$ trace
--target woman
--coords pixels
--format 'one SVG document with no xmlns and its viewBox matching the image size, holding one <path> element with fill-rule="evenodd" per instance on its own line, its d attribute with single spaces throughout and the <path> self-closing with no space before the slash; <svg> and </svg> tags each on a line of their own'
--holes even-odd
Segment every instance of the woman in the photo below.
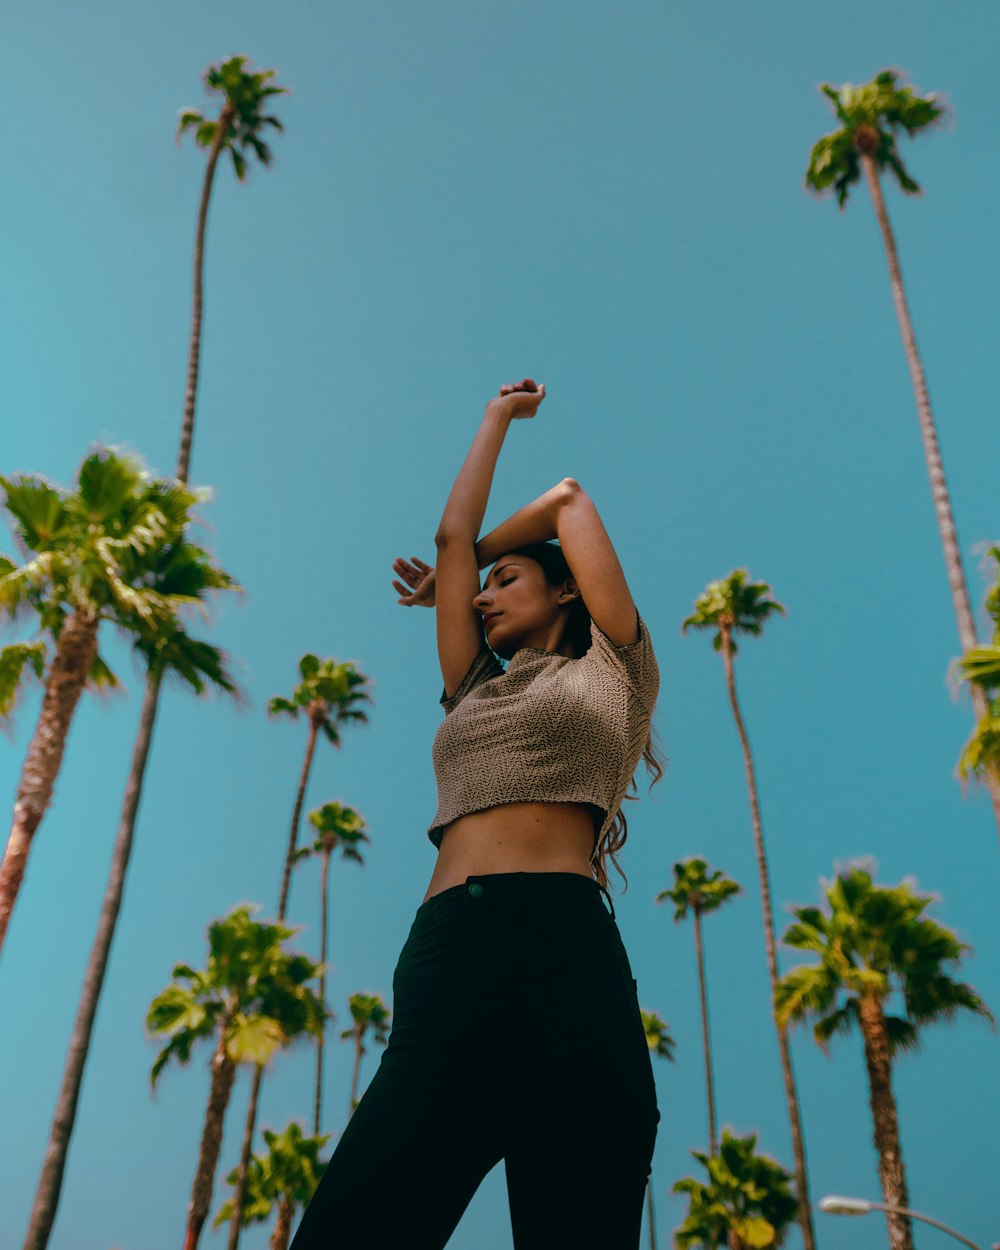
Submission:
<svg viewBox="0 0 1000 1250">
<path fill-rule="evenodd" d="M 641 756 L 661 776 L 650 732 L 660 678 L 649 635 L 630 595 L 619 561 L 594 505 L 569 477 L 477 542 L 495 466 L 511 420 L 534 417 L 546 391 L 527 379 L 505 387 L 487 405 L 484 419 L 447 501 L 436 538 L 438 566 L 396 561 L 402 604 L 436 606 L 445 716 L 432 745 L 439 804 L 427 836 L 440 851 L 393 976 L 394 1023 L 377 1071 L 349 1121 L 294 1237 L 290 1250 L 437 1250 L 444 1247 L 486 1173 L 504 1159 L 515 1250 L 635 1250 L 639 1242 L 643 1201 L 660 1116 L 632 970 L 615 921 L 604 864 L 626 840 L 621 803 Z M 481 589 L 478 571 L 495 561 Z"/>
</svg>

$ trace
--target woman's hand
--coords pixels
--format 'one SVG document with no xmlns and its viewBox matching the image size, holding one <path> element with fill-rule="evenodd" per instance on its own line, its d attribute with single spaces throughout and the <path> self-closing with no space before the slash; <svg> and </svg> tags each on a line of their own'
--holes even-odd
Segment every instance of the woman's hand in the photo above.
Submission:
<svg viewBox="0 0 1000 1250">
<path fill-rule="evenodd" d="M 498 395 L 488 402 L 487 408 L 513 419 L 533 417 L 545 396 L 545 383 L 537 386 L 531 378 L 525 378 L 519 382 L 502 386 Z"/>
<path fill-rule="evenodd" d="M 392 584 L 402 597 L 396 601 L 403 606 L 416 606 L 435 607 L 435 569 L 413 555 L 411 564 L 402 558 L 397 558 L 393 563 L 394 570 L 405 583 L 393 580 Z"/>
</svg>

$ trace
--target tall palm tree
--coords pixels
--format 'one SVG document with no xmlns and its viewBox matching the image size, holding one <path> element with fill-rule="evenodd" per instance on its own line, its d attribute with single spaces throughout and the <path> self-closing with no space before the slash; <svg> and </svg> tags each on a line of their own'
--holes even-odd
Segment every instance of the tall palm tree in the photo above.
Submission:
<svg viewBox="0 0 1000 1250">
<path fill-rule="evenodd" d="M 285 918 L 290 889 L 292 867 L 298 858 L 297 841 L 302 808 L 314 758 L 316 743 L 321 732 L 337 749 L 341 747 L 340 725 L 353 722 L 368 723 L 367 713 L 356 705 L 373 702 L 367 688 L 370 680 L 357 670 L 351 661 L 340 663 L 331 658 L 321 661 L 311 652 L 300 657 L 299 672 L 302 679 L 289 699 L 277 695 L 268 702 L 267 711 L 269 717 L 287 716 L 296 720 L 301 710 L 306 713 L 308 728 L 306 749 L 294 800 L 288 844 L 284 858 L 278 910 L 279 922 Z M 227 1250 L 237 1250 L 242 1225 L 239 1216 L 255 1126 L 263 1072 L 259 1067 L 254 1073 L 246 1117 Z"/>
<path fill-rule="evenodd" d="M 993 622 L 992 642 L 971 648 L 952 665 L 952 674 L 978 687 L 987 698 L 987 712 L 980 719 L 972 735 L 965 745 L 958 761 L 957 770 L 964 789 L 970 776 L 982 781 L 990 777 L 1000 781 L 1000 544 L 988 548 L 987 557 L 995 560 L 997 579 L 987 594 L 985 608 Z"/>
<path fill-rule="evenodd" d="M 267 712 L 269 717 L 287 716 L 296 720 L 301 710 L 305 712 L 308 723 L 307 744 L 294 802 L 279 899 L 279 919 L 285 915 L 290 887 L 291 869 L 295 860 L 299 822 L 318 737 L 321 732 L 337 748 L 341 748 L 340 726 L 349 723 L 368 723 L 367 713 L 356 705 L 373 702 L 368 689 L 369 679 L 357 670 L 352 661 L 338 662 L 331 658 L 320 661 L 315 654 L 307 653 L 300 658 L 299 669 L 302 680 L 295 688 L 290 699 L 278 696 L 268 701 Z"/>
<path fill-rule="evenodd" d="M 359 1101 L 357 1094 L 361 1058 L 366 1052 L 363 1042 L 370 1028 L 376 1043 L 387 1045 L 389 1034 L 391 1013 L 380 996 L 361 993 L 355 993 L 349 997 L 349 1008 L 354 1024 L 339 1035 L 343 1039 L 353 1039 L 355 1044 L 355 1057 L 348 1120 L 352 1115 Z"/>
<path fill-rule="evenodd" d="M 836 87 L 824 83 L 821 89 L 831 103 L 841 128 L 821 137 L 812 148 L 805 178 L 806 187 L 820 195 L 833 190 L 840 208 L 845 208 L 851 189 L 863 173 L 871 195 L 886 254 L 893 299 L 902 336 L 914 394 L 948 578 L 963 652 L 977 645 L 977 636 L 928 388 L 907 299 L 894 235 L 885 203 L 881 179 L 885 172 L 891 173 L 904 194 L 919 194 L 921 189 L 906 168 L 897 150 L 896 137 L 901 130 L 910 138 L 941 121 L 945 108 L 935 96 L 920 97 L 912 87 L 898 85 L 896 72 L 884 69 L 867 84 Z M 1000 778 L 986 777 L 999 833 L 1000 835 Z M 987 714 L 986 698 L 975 686 L 971 693 L 976 714 L 980 719 Z"/>
<path fill-rule="evenodd" d="M 15 618 L 36 613 L 39 628 L 52 645 L 39 717 L 21 770 L 9 839 L 0 872 L 0 948 L 25 874 L 30 849 L 53 794 L 74 714 L 85 688 L 117 687 L 117 679 L 97 652 L 101 621 L 111 621 L 126 638 L 172 622 L 179 607 L 198 600 L 184 588 L 162 590 L 148 583 L 151 570 L 181 539 L 193 505 L 208 496 L 169 480 L 152 479 L 138 457 L 101 447 L 83 459 L 74 489 L 65 492 L 36 474 L 0 478 L 16 541 L 25 558 L 22 564 L 0 556 L 0 613 Z M 230 585 L 230 579 L 219 572 L 219 587 Z"/>
<path fill-rule="evenodd" d="M 190 336 L 187 381 L 179 455 L 176 476 L 183 481 L 187 480 L 193 436 L 196 396 L 199 377 L 203 299 L 203 270 L 206 223 L 216 167 L 221 151 L 228 148 L 236 176 L 242 183 L 246 178 L 248 154 L 251 149 L 264 167 L 271 165 L 272 152 L 263 138 L 267 125 L 283 131 L 283 125 L 277 117 L 262 114 L 261 109 L 268 97 L 287 93 L 287 89 L 268 83 L 276 71 L 246 72 L 243 67 L 248 57 L 235 56 L 221 63 L 212 65 L 202 76 L 207 93 L 221 93 L 222 103 L 218 117 L 214 121 L 193 108 L 183 108 L 180 112 L 176 135 L 178 145 L 186 129 L 193 127 L 197 144 L 209 150 L 198 211 L 194 255 L 193 308 Z"/>
<path fill-rule="evenodd" d="M 765 948 L 780 1061 L 789 1116 L 801 1226 L 805 1250 L 815 1250 L 815 1243 L 800 1109 L 787 1035 L 774 1013 L 773 997 L 779 980 L 769 868 L 765 848 L 759 796 L 752 754 L 736 691 L 733 659 L 738 650 L 734 634 L 761 635 L 764 623 L 775 613 L 785 613 L 784 606 L 768 597 L 770 587 L 764 583 L 749 583 L 747 569 L 737 569 L 720 581 L 712 582 L 695 602 L 695 612 L 681 625 L 684 633 L 691 627 L 701 630 L 714 630 L 713 648 L 722 655 L 728 695 L 743 753 L 760 887 Z"/>
<path fill-rule="evenodd" d="M 298 930 L 280 925 L 254 922 L 249 906 L 243 905 L 208 926 L 209 956 L 205 970 L 196 970 L 183 963 L 173 968 L 173 982 L 152 1001 L 145 1019 L 150 1035 L 170 1038 L 152 1066 L 151 1081 L 153 1086 L 164 1067 L 173 1057 L 183 1064 L 189 1060 L 193 1047 L 202 1039 L 213 1040 L 210 1091 L 188 1211 L 184 1250 L 195 1250 L 210 1207 L 214 1177 L 222 1142 L 224 1119 L 239 1062 L 261 1065 L 270 1061 L 277 1049 L 304 1033 L 314 1034 L 322 1027 L 323 1005 L 305 983 L 317 976 L 317 966 L 305 955 L 284 950 L 284 942 Z"/>
<path fill-rule="evenodd" d="M 705 859 L 692 857 L 674 864 L 675 885 L 671 888 L 660 892 L 655 900 L 658 904 L 668 899 L 675 904 L 675 923 L 685 919 L 690 911 L 694 919 L 696 957 L 700 996 L 709 1126 L 709 1153 L 714 1155 L 717 1150 L 715 1103 L 701 919 L 703 915 L 718 909 L 729 899 L 742 892 L 742 887 L 718 870 L 709 871 Z"/>
<path fill-rule="evenodd" d="M 887 1206 L 904 1209 L 910 1206 L 901 1148 L 896 1103 L 892 1085 L 892 1060 L 898 1052 L 918 1046 L 920 1030 L 929 1023 L 951 1019 L 963 1009 L 993 1019 L 972 986 L 954 980 L 948 972 L 968 949 L 954 934 L 923 914 L 933 897 L 918 895 L 906 881 L 895 888 L 876 885 L 867 869 L 855 866 L 839 873 L 834 882 L 823 882 L 828 912 L 812 906 L 792 909 L 796 920 L 782 938 L 787 945 L 817 955 L 818 962 L 794 967 L 779 983 L 776 1008 L 785 1024 L 814 1019 L 813 1036 L 823 1050 L 831 1037 L 859 1025 L 863 1040 L 882 1190 Z M 896 1211 L 887 1214 L 891 1250 L 913 1250 L 910 1219 Z M 901 997 L 903 1015 L 887 1014 L 887 1004 L 893 994 Z"/>
<path fill-rule="evenodd" d="M 217 120 L 211 122 L 193 109 L 182 110 L 177 132 L 177 142 L 188 126 L 195 126 L 196 141 L 211 148 L 198 211 L 195 246 L 193 311 L 189 345 L 187 380 L 176 478 L 185 484 L 189 477 L 201 343 L 204 243 L 209 201 L 219 154 L 224 147 L 230 150 L 237 178 L 245 180 L 248 148 L 252 148 L 265 166 L 270 164 L 271 154 L 261 137 L 265 124 L 283 129 L 277 118 L 260 116 L 261 100 L 286 89 L 264 85 L 275 72 L 247 73 L 242 69 L 246 57 L 235 57 L 208 70 L 202 78 L 208 91 L 221 90 L 225 100 Z M 140 803 L 162 682 L 153 666 L 148 674 L 122 806 L 111 868 L 91 957 L 84 979 L 84 997 L 100 993 L 132 847 L 134 827 Z M 53 1172 L 47 1159 L 32 1221 L 28 1245 L 33 1250 L 44 1250 L 53 1223 L 61 1185 L 62 1164 Z M 82 1068 L 89 1045 L 89 1030 L 86 1039 L 75 1035 L 70 1047 Z M 199 657 L 211 668 L 214 662 L 207 644 L 190 644 L 205 649 Z M 49 1154 L 62 1152 L 65 1161 L 65 1149 L 50 1141 Z M 197 676 L 197 664 L 186 663 L 189 673 Z"/>
<path fill-rule="evenodd" d="M 120 824 L 93 945 L 84 980 L 24 1246 L 24 1250 L 38 1250 L 47 1245 L 57 1211 L 72 1132 L 74 1128 L 85 1067 L 124 890 L 125 873 L 130 854 L 138 792 L 134 786 L 126 790 L 130 818 Z M 164 680 L 173 680 L 203 696 L 213 687 L 232 696 L 238 702 L 246 702 L 247 696 L 230 675 L 225 652 L 192 638 L 178 622 L 171 626 L 137 635 L 134 646 L 144 661 L 155 691 Z M 166 554 L 152 577 L 152 585 L 163 595 L 181 588 L 201 601 L 209 589 L 235 588 L 235 583 L 210 563 L 207 553 L 183 540 Z M 131 776 L 141 772 L 145 760 L 132 758 Z"/>
<path fill-rule="evenodd" d="M 674 1062 L 675 1042 L 666 1021 L 655 1012 L 650 1012 L 640 1009 L 640 1015 L 650 1054 Z M 652 1175 L 647 1182 L 647 1202 L 650 1237 L 650 1250 L 656 1250 L 657 1245 L 653 1194 Z"/>
<path fill-rule="evenodd" d="M 783 1245 L 796 1213 L 797 1201 L 788 1184 L 792 1177 L 772 1159 L 756 1153 L 756 1134 L 738 1138 L 724 1128 L 719 1154 L 711 1156 L 695 1151 L 690 1152 L 708 1172 L 708 1183 L 689 1177 L 676 1181 L 672 1192 L 689 1194 L 689 1209 L 686 1218 L 674 1233 L 677 1250 L 712 1250 L 726 1246 L 731 1250 L 774 1250 Z"/>
<path fill-rule="evenodd" d="M 365 825 L 364 819 L 358 812 L 337 802 L 329 802 L 308 814 L 308 819 L 317 831 L 318 835 L 312 846 L 299 852 L 299 856 L 322 855 L 321 882 L 321 917 L 320 1000 L 326 1008 L 326 975 L 328 952 L 328 887 L 330 859 L 335 850 L 341 849 L 343 859 L 353 861 L 363 866 L 364 861 L 359 848 L 361 843 L 372 841 L 364 831 Z M 317 1036 L 317 1065 L 314 1104 L 314 1135 L 319 1133 L 321 1117 L 323 1066 L 325 1035 L 325 1027 Z"/>
<path fill-rule="evenodd" d="M 297 1208 L 305 1206 L 311 1199 L 326 1166 L 318 1160 L 318 1152 L 326 1144 L 330 1135 L 304 1137 L 298 1124 L 292 1121 L 280 1135 L 265 1129 L 263 1135 L 269 1149 L 266 1156 L 252 1155 L 246 1178 L 246 1194 L 242 1207 L 242 1226 L 267 1221 L 276 1205 L 277 1218 L 270 1242 L 271 1250 L 288 1250 L 292 1225 Z M 236 1207 L 230 1198 L 223 1204 L 213 1222 L 215 1228 L 231 1219 Z M 234 1168 L 227 1177 L 230 1184 L 236 1184 L 239 1168 Z"/>
</svg>

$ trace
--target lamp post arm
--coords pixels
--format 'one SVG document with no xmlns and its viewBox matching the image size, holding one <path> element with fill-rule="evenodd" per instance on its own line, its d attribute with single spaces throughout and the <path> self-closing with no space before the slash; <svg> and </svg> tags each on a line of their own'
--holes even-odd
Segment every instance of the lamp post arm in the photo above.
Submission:
<svg viewBox="0 0 1000 1250">
<path fill-rule="evenodd" d="M 973 1250 L 982 1250 L 978 1245 L 943 1223 L 931 1217 L 906 1208 L 892 1206 L 885 1204 L 872 1202 L 871 1207 L 887 1212 L 898 1213 L 934 1226 L 952 1236 Z"/>
</svg>

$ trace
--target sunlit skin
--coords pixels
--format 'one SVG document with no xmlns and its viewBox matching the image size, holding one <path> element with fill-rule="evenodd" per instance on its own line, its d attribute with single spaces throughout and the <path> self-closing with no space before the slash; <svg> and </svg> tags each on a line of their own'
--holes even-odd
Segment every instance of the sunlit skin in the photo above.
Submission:
<svg viewBox="0 0 1000 1250">
<path fill-rule="evenodd" d="M 589 861 L 599 817 L 597 808 L 583 803 L 551 802 L 514 802 L 463 815 L 445 828 L 436 864 L 423 901 L 442 890 L 463 882 L 468 875 L 523 871 L 571 872 L 594 878 Z M 550 586 L 539 563 L 526 556 L 512 553 L 498 558 L 484 582 L 483 589 L 472 601 L 480 614 L 499 613 L 485 630 L 490 647 L 507 660 L 523 645 L 577 658 L 571 643 L 561 643 L 568 612 L 579 591 L 572 577 L 557 586 Z"/>
<path fill-rule="evenodd" d="M 594 880 L 590 857 L 604 813 L 591 804 L 541 801 L 505 803 L 460 817 L 444 829 L 435 867 L 423 901 L 473 875 L 508 872 L 573 872 Z M 571 576 L 555 587 L 548 584 L 540 563 L 526 556 L 510 552 L 496 559 L 472 605 L 485 621 L 484 633 L 493 652 L 508 660 L 523 646 L 536 648 L 573 658 L 579 658 L 571 643 L 562 641 L 568 615 L 581 592 Z M 399 579 L 392 582 L 402 606 L 435 606 L 435 569 L 415 555 L 410 562 L 398 557 L 392 565 Z M 532 416 L 545 395 L 544 385 L 537 386 L 530 378 L 500 387 L 500 397 L 529 392 L 535 400 L 523 402 L 522 416 Z M 495 621 L 485 619 L 495 612 Z"/>
</svg>

